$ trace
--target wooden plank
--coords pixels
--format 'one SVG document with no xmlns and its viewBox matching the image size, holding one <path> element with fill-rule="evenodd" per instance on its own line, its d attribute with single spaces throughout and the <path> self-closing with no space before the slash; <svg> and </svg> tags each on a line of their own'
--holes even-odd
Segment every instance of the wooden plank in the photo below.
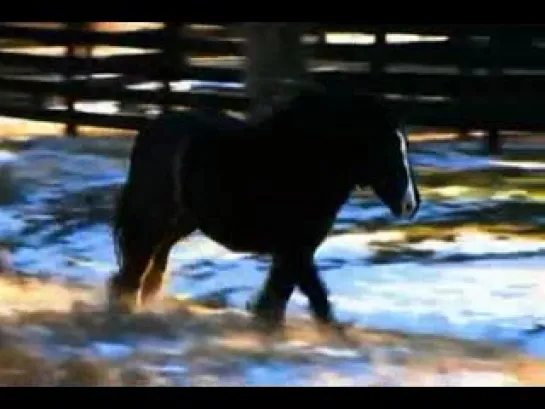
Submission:
<svg viewBox="0 0 545 409">
<path fill-rule="evenodd" d="M 118 73 L 132 75 L 138 75 L 155 77 L 157 70 L 161 63 L 161 52 L 149 52 L 144 54 L 124 55 L 116 55 L 104 57 L 95 57 L 89 58 L 75 57 L 71 59 L 67 59 L 62 56 L 55 56 L 28 54 L 15 52 L 0 51 L 0 66 L 7 67 L 30 67 L 44 73 L 61 73 L 66 71 L 69 67 L 76 72 L 95 73 Z M 190 57 L 207 55 L 209 51 L 194 51 L 187 49 Z"/>
<path fill-rule="evenodd" d="M 103 45 L 123 47 L 144 48 L 161 49 L 167 40 L 167 36 L 162 29 L 152 29 L 124 32 L 108 32 L 68 29 L 61 30 L 41 28 L 21 27 L 0 25 L 0 38 L 8 38 L 40 42 L 47 45 L 65 45 L 69 44 L 80 45 Z M 240 54 L 240 45 L 236 42 L 218 38 L 210 38 L 201 35 L 193 34 L 181 39 L 176 46 L 179 50 L 190 50 L 202 54 Z"/>
<path fill-rule="evenodd" d="M 410 126 L 421 126 L 456 129 L 462 126 L 477 129 L 487 129 L 494 126 L 502 130 L 537 131 L 545 131 L 545 117 L 541 114 L 541 110 L 532 103 L 495 105 L 493 109 L 485 103 L 472 105 L 468 111 L 460 112 L 454 104 L 445 102 L 393 101 L 387 102 Z M 86 125 L 125 129 L 138 129 L 147 119 L 138 116 L 120 115 L 107 115 L 75 111 L 72 118 L 78 125 Z M 31 107 L 14 106 L 3 102 L 0 106 L 0 115 L 54 122 L 64 122 L 67 118 L 67 111 L 38 109 Z M 203 95 L 203 103 L 210 107 L 209 100 L 221 101 L 222 97 L 212 95 Z M 228 105 L 223 109 L 238 110 Z M 218 105 L 226 105 L 219 101 Z"/>
<path fill-rule="evenodd" d="M 3 116 L 49 122 L 65 123 L 68 118 L 78 125 L 83 125 L 110 128 L 137 130 L 146 124 L 152 118 L 142 115 L 113 115 L 75 111 L 72 114 L 65 110 L 42 109 L 31 106 L 21 106 L 11 105 L 4 102 L 0 102 L 0 116 Z M 222 104 L 221 97 L 213 95 L 199 95 L 195 102 L 200 103 L 204 103 L 208 107 L 213 106 L 215 102 L 219 109 Z"/>
<path fill-rule="evenodd" d="M 467 104 L 467 111 L 460 111 L 455 103 L 447 102 L 435 102 L 401 101 L 388 101 L 389 106 L 411 125 L 418 126 L 453 128 L 464 127 L 478 129 L 489 129 L 493 127 L 503 130 L 536 131 L 545 131 L 545 118 L 540 107 L 544 106 L 545 100 L 539 101 L 526 101 L 522 103 L 516 102 L 490 105 L 487 101 L 481 103 Z"/>
<path fill-rule="evenodd" d="M 147 123 L 149 119 L 143 116 L 129 115 L 111 115 L 76 111 L 69 117 L 79 125 L 84 125 L 111 128 L 115 128 L 133 130 L 139 129 Z M 57 110 L 35 109 L 31 107 L 24 107 L 8 105 L 0 102 L 0 115 L 10 117 L 49 122 L 65 123 L 68 117 L 68 112 L 64 110 Z"/>
<path fill-rule="evenodd" d="M 315 55 L 317 59 L 350 62 L 362 62 L 371 61 L 378 58 L 391 64 L 407 64 L 437 66 L 458 66 L 460 59 L 465 59 L 471 66 L 484 68 L 489 66 L 491 56 L 489 48 L 481 46 L 465 47 L 455 42 L 447 41 L 445 42 L 390 44 L 379 51 L 373 45 L 337 44 L 317 44 Z M 519 45 L 515 47 L 500 46 L 499 51 L 504 68 L 545 69 L 545 50 L 536 47 Z"/>
<path fill-rule="evenodd" d="M 198 81 L 205 81 L 221 83 L 241 83 L 243 80 L 243 72 L 240 67 L 228 68 L 209 66 L 200 66 L 190 65 L 185 67 L 184 78 Z"/>
<path fill-rule="evenodd" d="M 541 131 L 545 130 L 545 118 L 539 109 L 528 104 L 511 104 L 492 110 L 484 104 L 477 104 L 472 107 L 472 113 L 463 115 L 454 104 L 441 102 L 435 103 L 425 103 L 414 101 L 388 101 L 388 104 L 412 126 L 421 126 L 456 129 L 463 125 L 469 128 L 484 129 L 495 126 L 502 130 Z M 73 115 L 75 122 L 81 125 L 86 125 L 125 129 L 137 129 L 148 120 L 144 117 L 124 115 L 106 115 L 76 111 Z M 30 107 L 12 106 L 5 103 L 0 103 L 0 115 L 54 122 L 65 122 L 67 111 L 37 109 Z"/>
<path fill-rule="evenodd" d="M 141 75 L 146 76 L 152 74 L 155 66 L 160 57 L 160 53 L 152 53 L 132 55 L 117 55 L 105 57 L 84 58 L 78 56 L 68 59 L 63 56 L 59 56 L 39 55 L 0 51 L 0 65 L 10 67 L 31 67 L 45 73 L 63 73 L 70 69 L 75 72 L 79 72 L 87 74 L 95 73 L 119 73 L 133 75 Z"/>
<path fill-rule="evenodd" d="M 180 42 L 180 49 L 187 55 L 195 57 L 220 56 L 240 56 L 244 52 L 243 47 L 243 43 L 229 40 L 224 40 L 217 38 L 209 38 L 204 36 L 190 35 L 185 35 Z"/>
<path fill-rule="evenodd" d="M 192 22 L 187 24 L 186 28 L 186 32 L 195 35 L 205 36 L 212 39 L 234 39 L 234 38 L 243 40 L 242 36 L 243 32 L 241 26 L 245 23 L 236 23 L 232 22 L 226 23 L 208 23 L 210 22 L 203 23 L 199 22 L 199 23 Z"/>
<path fill-rule="evenodd" d="M 134 76 L 114 75 L 116 76 L 94 77 L 87 77 L 83 76 L 74 78 L 72 79 L 73 83 L 82 83 L 86 86 L 98 88 L 100 87 L 111 88 L 123 88 L 149 82 L 149 80 L 145 78 L 141 78 Z M 4 80 L 21 80 L 30 81 L 34 84 L 36 82 L 55 83 L 62 82 L 61 78 L 53 74 L 48 76 L 40 73 L 32 73 L 34 74 L 7 72 L 9 73 L 0 72 L 0 78 Z"/>
<path fill-rule="evenodd" d="M 161 54 L 157 52 L 133 55 L 117 55 L 105 57 L 96 57 L 88 59 L 78 57 L 68 60 L 60 56 L 33 55 L 20 53 L 0 51 L 0 65 L 7 67 L 30 67 L 45 73 L 61 73 L 66 71 L 68 65 L 76 71 L 88 73 L 117 73 L 148 78 L 157 78 L 157 68 L 161 61 Z M 467 49 L 454 44 L 440 44 L 417 44 L 391 45 L 384 47 L 379 56 L 390 64 L 408 64 L 436 66 L 441 65 L 457 66 L 462 57 L 472 66 L 485 68 L 489 66 L 491 56 L 487 49 L 481 48 Z M 348 45 L 344 46 L 318 45 L 317 58 L 321 59 L 364 63 L 373 60 L 377 55 L 375 47 Z M 500 51 L 504 67 L 528 69 L 545 69 L 544 50 L 529 46 Z M 217 72 L 231 79 L 235 77 L 232 71 L 222 71 Z M 176 77 L 181 79 L 188 76 L 182 70 Z M 211 66 L 209 73 L 216 68 Z"/>
<path fill-rule="evenodd" d="M 545 93 L 545 75 L 532 74 L 518 75 L 505 75 L 500 81 L 487 76 L 463 74 L 465 75 L 397 73 L 388 74 L 384 73 L 371 78 L 368 72 L 326 71 L 315 70 L 313 74 L 314 79 L 323 83 L 332 88 L 347 87 L 357 90 L 375 92 L 401 94 L 449 96 L 456 97 L 466 95 L 477 97 L 484 97 L 488 95 L 489 87 L 495 87 L 502 88 L 504 94 L 519 97 L 529 95 Z M 238 68 L 226 68 L 210 66 L 193 66 L 188 67 L 176 77 L 177 80 L 186 79 L 202 81 L 231 83 L 242 82 L 242 71 Z M 96 78 L 85 80 L 73 80 L 85 83 L 89 87 L 113 87 L 120 88 L 128 84 L 135 84 L 153 80 L 152 76 L 137 75 L 132 77 Z M 11 78 L 4 77 L 3 85 L 13 89 L 7 80 L 14 79 L 24 80 L 13 75 Z M 40 87 L 35 79 L 26 79 L 34 86 Z M 25 86 L 24 82 L 14 82 L 15 86 Z"/>
<path fill-rule="evenodd" d="M 244 96 L 233 93 L 195 92 L 174 92 L 164 95 L 156 90 L 141 90 L 99 87 L 93 87 L 81 82 L 74 84 L 66 82 L 50 82 L 19 79 L 10 79 L 0 78 L 0 89 L 7 91 L 13 91 L 35 95 L 62 96 L 71 93 L 77 101 L 88 100 L 109 100 L 120 101 L 124 103 L 143 104 L 164 104 L 186 106 L 193 106 L 204 105 L 218 109 L 230 109 L 240 111 L 246 110 L 248 102 Z"/>
<path fill-rule="evenodd" d="M 124 47 L 147 48 L 161 48 L 165 40 L 165 36 L 161 29 L 147 29 L 135 31 L 119 32 L 110 32 L 94 31 L 82 29 L 58 29 L 14 26 L 0 25 L 0 38 L 7 38 L 37 42 L 47 45 L 65 45 L 69 44 L 80 45 L 104 45 Z"/>
<path fill-rule="evenodd" d="M 491 32 L 504 31 L 507 35 L 532 37 L 537 38 L 545 38 L 545 26 L 542 24 L 439 24 L 406 24 L 356 23 L 339 23 L 327 22 L 325 23 L 318 23 L 321 30 L 327 32 L 360 33 L 373 33 L 377 31 L 386 31 L 387 33 L 410 34 L 438 36 L 451 36 L 462 34 L 473 36 L 489 36 Z"/>
<path fill-rule="evenodd" d="M 535 99 L 545 95 L 545 75 L 508 75 L 497 77 L 462 75 L 416 74 L 382 74 L 378 75 L 332 72 L 316 72 L 313 78 L 331 88 L 349 88 L 354 91 L 387 94 L 439 96 L 456 98 L 469 96 L 473 100 L 486 100 L 492 89 L 497 97 L 508 99 Z M 123 88 L 121 84 L 110 87 L 111 82 L 99 79 L 87 82 L 79 80 L 72 82 L 42 81 L 30 79 L 0 77 L 0 89 L 7 91 L 53 95 L 64 95 L 71 90 L 76 93 L 77 99 L 129 99 L 133 102 L 152 103 L 156 90 L 139 90 Z M 218 78 L 217 70 L 206 67 L 191 67 L 191 78 L 198 78 L 203 81 Z M 236 70 L 225 69 L 226 74 L 223 80 L 235 80 Z M 243 96 L 233 96 L 230 102 L 238 106 L 238 100 Z M 236 95 L 237 91 L 225 91 L 224 93 Z"/>
<path fill-rule="evenodd" d="M 510 98 L 530 98 L 545 95 L 545 75 L 505 75 L 500 77 L 464 74 L 459 75 L 421 74 L 406 73 L 371 75 L 367 73 L 339 72 L 335 71 L 332 72 L 313 72 L 314 79 L 332 89 L 339 88 L 348 88 L 352 90 L 392 94 L 438 96 L 457 98 L 467 97 L 481 99 L 489 97 L 493 91 L 495 95 Z"/>
<path fill-rule="evenodd" d="M 87 30 L 71 30 L 37 27 L 15 26 L 0 24 L 0 38 L 10 38 L 38 42 L 49 45 L 64 45 L 71 43 L 78 45 L 103 45 L 158 49 L 164 45 L 165 37 L 161 29 L 146 29 L 122 32 L 107 32 Z M 527 24 L 523 25 L 505 24 L 491 24 L 487 25 L 477 24 L 386 24 L 331 23 L 318 23 L 320 30 L 328 32 L 371 33 L 382 31 L 390 33 L 430 35 L 455 35 L 460 34 L 489 36 L 492 32 L 503 31 L 509 35 L 532 38 L 545 38 L 545 27 L 541 24 Z M 204 44 L 203 48 L 207 49 L 214 46 L 207 43 L 216 43 L 228 38 L 230 33 L 237 33 L 236 24 L 231 24 L 227 26 L 219 27 L 210 33 L 193 30 L 188 31 L 189 37 Z"/>
</svg>

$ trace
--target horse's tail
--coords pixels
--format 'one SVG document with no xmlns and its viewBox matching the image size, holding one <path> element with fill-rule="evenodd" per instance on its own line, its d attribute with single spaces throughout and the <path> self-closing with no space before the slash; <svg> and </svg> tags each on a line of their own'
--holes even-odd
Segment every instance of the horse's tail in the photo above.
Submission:
<svg viewBox="0 0 545 409">
<path fill-rule="evenodd" d="M 113 241 L 118 267 L 121 268 L 124 262 L 123 253 L 123 249 L 126 248 L 126 243 L 125 226 L 129 225 L 131 217 L 130 218 L 131 210 L 130 203 L 131 203 L 129 190 L 130 182 L 128 179 L 127 182 L 122 186 L 116 201 L 114 209 L 112 228 Z"/>
<path fill-rule="evenodd" d="M 184 122 L 177 113 L 166 113 L 161 116 L 140 130 L 135 138 L 130 158 L 130 163 L 127 178 L 117 198 L 113 215 L 112 228 L 114 247 L 118 265 L 121 269 L 124 261 L 123 255 L 130 244 L 130 240 L 135 240 L 148 233 L 143 229 L 146 222 L 154 224 L 162 222 L 153 218 L 165 216 L 164 206 L 168 206 L 173 194 L 173 188 L 176 184 L 174 178 L 174 168 L 180 142 L 187 134 L 183 129 L 179 129 Z M 158 211 L 158 205 L 163 207 Z"/>
</svg>

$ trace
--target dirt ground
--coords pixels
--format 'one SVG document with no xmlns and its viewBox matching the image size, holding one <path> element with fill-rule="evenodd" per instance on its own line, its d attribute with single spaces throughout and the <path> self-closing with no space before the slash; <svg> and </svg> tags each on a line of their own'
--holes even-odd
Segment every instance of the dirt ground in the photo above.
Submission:
<svg viewBox="0 0 545 409">
<path fill-rule="evenodd" d="M 166 298 L 148 311 L 131 316 L 114 316 L 105 312 L 101 289 L 5 273 L 0 278 L 0 386 L 46 386 L 51 385 L 78 386 L 139 386 L 172 385 L 172 379 L 162 376 L 158 368 L 174 355 L 185 362 L 188 369 L 184 374 L 186 385 L 223 385 L 232 372 L 236 372 L 236 363 L 245 359 L 282 360 L 305 363 L 316 361 L 324 370 L 320 376 L 321 384 L 335 383 L 333 378 L 328 381 L 327 359 L 275 346 L 289 342 L 305 343 L 309 347 L 348 348 L 359 352 L 362 360 L 368 360 L 377 373 L 392 365 L 404 371 L 402 383 L 406 385 L 420 385 L 426 377 L 463 371 L 501 373 L 520 385 L 545 385 L 545 363 L 507 348 L 448 338 L 355 328 L 348 329 L 348 341 L 321 335 L 310 321 L 290 317 L 285 335 L 273 339 L 265 338 L 254 331 L 244 313 L 225 309 L 221 306 L 192 302 L 179 298 Z M 91 340 L 112 339 L 130 334 L 143 339 L 160 336 L 179 340 L 179 347 L 171 347 L 169 352 L 159 348 L 135 348 L 121 359 L 110 359 L 95 355 L 89 346 Z"/>
</svg>

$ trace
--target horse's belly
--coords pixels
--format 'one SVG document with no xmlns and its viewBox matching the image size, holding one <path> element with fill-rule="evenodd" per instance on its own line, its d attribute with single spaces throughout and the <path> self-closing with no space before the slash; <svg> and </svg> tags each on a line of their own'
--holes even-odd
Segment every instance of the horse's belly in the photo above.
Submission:
<svg viewBox="0 0 545 409">
<path fill-rule="evenodd" d="M 207 229 L 205 227 L 201 229 L 205 235 L 214 241 L 233 252 L 256 253 L 272 253 L 276 247 L 271 247 L 270 245 L 271 241 L 260 234 L 251 233 L 249 234 L 240 234 L 240 230 L 223 230 L 219 231 L 217 228 Z"/>
<path fill-rule="evenodd" d="M 221 208 L 222 211 L 208 212 L 202 211 L 197 211 L 197 218 L 200 230 L 206 235 L 213 240 L 232 251 L 241 252 L 269 253 L 280 246 L 285 236 L 288 232 L 289 220 L 283 220 L 275 213 L 267 213 L 265 210 L 259 214 L 255 213 L 256 208 L 251 211 L 243 213 L 239 211 L 229 211 L 225 208 Z"/>
<path fill-rule="evenodd" d="M 287 249 L 293 248 L 299 245 L 317 245 L 327 233 L 334 221 L 337 210 L 337 206 L 323 207 L 317 206 L 317 202 L 303 205 L 303 200 L 291 202 L 286 196 L 283 203 L 272 201 L 252 201 L 232 207 L 228 204 L 221 205 L 214 209 L 201 207 L 196 212 L 199 228 L 205 235 L 225 247 L 235 252 L 270 253 Z"/>
<path fill-rule="evenodd" d="M 255 166 L 239 167 L 222 162 L 218 157 L 213 157 L 197 171 L 190 169 L 185 180 L 185 190 L 188 207 L 202 232 L 211 239 L 231 250 L 237 252 L 270 253 L 299 245 L 312 245 L 318 243 L 326 233 L 333 221 L 337 211 L 348 191 L 344 186 L 330 186 L 320 182 L 321 177 L 311 178 L 308 170 L 304 172 L 287 163 L 275 173 L 269 169 L 276 169 L 274 164 L 252 164 Z"/>
</svg>

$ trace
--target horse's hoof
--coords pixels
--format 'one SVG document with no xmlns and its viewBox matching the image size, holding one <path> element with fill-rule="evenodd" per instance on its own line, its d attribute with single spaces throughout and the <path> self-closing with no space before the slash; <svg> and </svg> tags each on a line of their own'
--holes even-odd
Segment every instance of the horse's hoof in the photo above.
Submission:
<svg viewBox="0 0 545 409">
<path fill-rule="evenodd" d="M 153 276 L 146 278 L 141 289 L 140 300 L 140 304 L 144 306 L 156 303 L 158 301 L 162 298 L 162 290 L 164 286 L 164 282 L 163 278 L 158 279 Z"/>
<path fill-rule="evenodd" d="M 125 314 L 131 314 L 137 311 L 141 304 L 141 292 L 140 288 L 129 288 L 121 282 L 119 274 L 110 277 L 106 284 L 107 300 L 107 311 L 112 313 Z"/>
<path fill-rule="evenodd" d="M 265 342 L 275 342 L 281 340 L 285 335 L 285 327 L 283 322 L 273 321 L 254 316 L 252 320 L 252 323 L 251 327 L 257 336 L 262 338 Z"/>
<path fill-rule="evenodd" d="M 271 313 L 267 310 L 260 310 L 256 308 L 255 304 L 248 302 L 246 305 L 246 310 L 252 314 L 252 326 L 255 330 L 264 335 L 272 335 L 280 333 L 283 329 L 283 321 L 279 315 Z"/>
<path fill-rule="evenodd" d="M 140 296 L 138 291 L 133 291 L 129 292 L 125 291 L 122 292 L 116 291 L 112 288 L 110 288 L 110 293 L 108 299 L 107 309 L 110 313 L 126 315 L 124 314 L 132 314 L 138 311 L 141 303 L 140 300 Z"/>
<path fill-rule="evenodd" d="M 256 313 L 256 306 L 255 302 L 249 301 L 247 301 L 245 305 L 245 310 L 250 314 L 255 315 Z"/>
<path fill-rule="evenodd" d="M 155 304 L 161 300 L 163 295 L 159 292 L 153 292 L 155 293 L 151 293 L 141 294 L 140 300 L 137 304 L 137 307 L 150 306 Z"/>
<path fill-rule="evenodd" d="M 108 312 L 112 314 L 123 315 L 128 315 L 136 313 L 138 310 L 138 304 L 132 300 L 128 300 L 125 298 L 121 299 L 111 300 L 108 303 L 107 308 Z"/>
<path fill-rule="evenodd" d="M 531 329 L 524 330 L 524 334 L 527 335 L 534 335 L 541 334 L 545 332 L 545 325 L 541 324 L 537 324 L 533 326 L 535 327 L 529 328 Z"/>
<path fill-rule="evenodd" d="M 347 331 L 354 326 L 354 322 L 340 322 L 332 320 L 333 321 L 318 321 L 318 331 L 323 335 L 327 337 L 332 337 L 338 339 L 342 341 L 350 341 Z"/>
<path fill-rule="evenodd" d="M 284 327 L 284 309 L 273 306 L 269 303 L 265 303 L 260 297 L 255 297 L 246 302 L 245 308 L 252 316 L 252 325 L 255 330 L 266 336 L 275 336 L 283 333 Z"/>
</svg>

